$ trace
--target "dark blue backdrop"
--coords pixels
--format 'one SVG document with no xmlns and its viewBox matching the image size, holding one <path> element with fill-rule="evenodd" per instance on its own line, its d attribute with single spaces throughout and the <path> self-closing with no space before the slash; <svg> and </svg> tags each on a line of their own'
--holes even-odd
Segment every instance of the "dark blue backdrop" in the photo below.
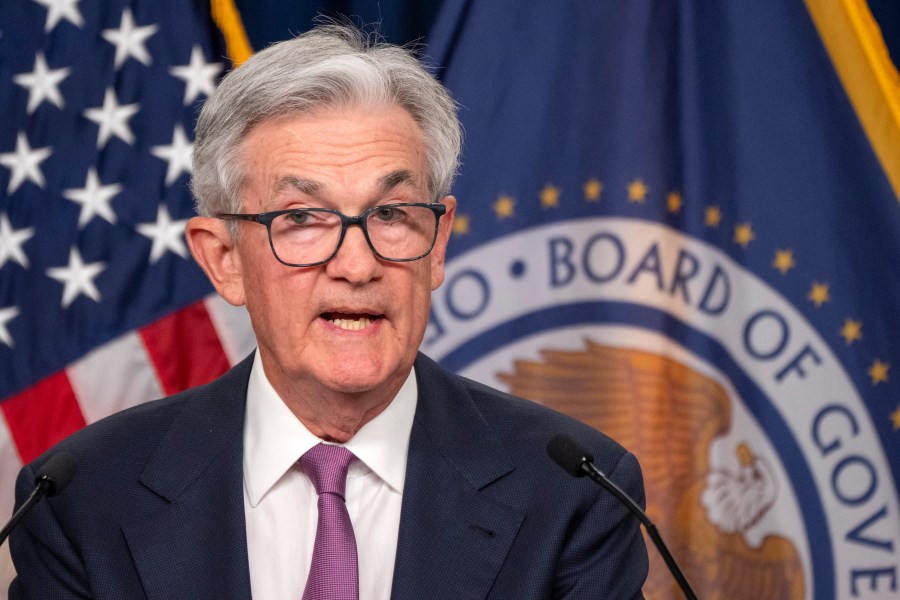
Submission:
<svg viewBox="0 0 900 600">
<path fill-rule="evenodd" d="M 389 42 L 397 44 L 419 41 L 424 42 L 442 4 L 442 0 L 389 0 L 384 2 L 372 0 L 235 0 L 254 49 L 260 49 L 272 42 L 282 40 L 309 29 L 317 15 L 334 16 L 345 15 L 365 24 L 378 23 L 380 31 Z"/>
<path fill-rule="evenodd" d="M 288 38 L 308 29 L 317 15 L 349 15 L 357 18 L 364 23 L 380 23 L 380 30 L 388 42 L 404 44 L 413 41 L 427 41 L 427 36 L 443 2 L 439 0 L 272 0 L 236 0 L 252 45 L 257 50 L 272 42 Z M 869 7 L 880 26 L 895 65 L 900 65 L 900 2 L 896 0 L 868 0 Z"/>
</svg>

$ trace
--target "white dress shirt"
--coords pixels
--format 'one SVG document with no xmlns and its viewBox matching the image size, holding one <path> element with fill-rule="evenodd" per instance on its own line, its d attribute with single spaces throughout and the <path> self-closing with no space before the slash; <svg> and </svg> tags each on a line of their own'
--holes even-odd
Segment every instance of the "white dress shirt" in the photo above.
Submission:
<svg viewBox="0 0 900 600">
<path fill-rule="evenodd" d="M 244 455 L 243 459 L 244 497 L 251 589 L 254 600 L 301 600 L 312 558 L 318 515 L 316 492 L 310 481 L 298 468 L 296 462 L 311 447 L 321 442 L 293 414 L 279 397 L 266 377 L 257 351 L 249 381 L 244 432 Z M 356 538 L 359 564 L 359 600 L 387 600 L 390 596 L 396 551 L 409 441 L 417 400 L 416 378 L 413 369 L 397 396 L 384 411 L 358 431 L 345 445 L 357 458 L 347 470 L 346 503 Z"/>
</svg>

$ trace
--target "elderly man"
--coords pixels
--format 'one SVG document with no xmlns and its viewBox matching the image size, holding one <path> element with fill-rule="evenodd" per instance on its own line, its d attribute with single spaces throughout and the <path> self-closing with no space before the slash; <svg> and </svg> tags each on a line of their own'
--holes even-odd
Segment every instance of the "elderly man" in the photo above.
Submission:
<svg viewBox="0 0 900 600">
<path fill-rule="evenodd" d="M 232 598 L 437 599 L 640 598 L 648 559 L 637 521 L 609 494 L 558 469 L 544 454 L 548 438 L 565 431 L 593 450 L 598 465 L 641 502 L 644 493 L 636 459 L 604 435 L 550 410 L 447 373 L 417 351 L 427 325 L 431 292 L 442 283 L 445 253 L 457 201 L 449 193 L 460 147 L 459 127 L 450 95 L 402 48 L 370 43 L 357 30 L 331 25 L 268 48 L 227 76 L 203 109 L 197 128 L 192 184 L 200 215 L 187 224 L 187 238 L 194 256 L 223 299 L 247 309 L 259 344 L 256 352 L 214 383 L 117 414 L 76 434 L 23 470 L 18 491 L 20 503 L 30 490 L 34 471 L 51 455 L 64 449 L 76 458 L 79 473 L 64 492 L 38 506 L 13 535 L 12 550 L 18 573 L 10 598 Z"/>
</svg>

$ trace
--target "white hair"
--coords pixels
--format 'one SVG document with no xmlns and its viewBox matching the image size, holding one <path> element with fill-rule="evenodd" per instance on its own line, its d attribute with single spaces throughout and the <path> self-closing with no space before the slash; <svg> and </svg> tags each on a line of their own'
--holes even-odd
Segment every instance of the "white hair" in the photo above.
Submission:
<svg viewBox="0 0 900 600">
<path fill-rule="evenodd" d="M 427 183 L 434 202 L 448 193 L 457 170 L 461 141 L 461 132 L 454 102 L 447 91 L 407 49 L 379 42 L 352 26 L 327 23 L 293 39 L 275 44 L 256 54 L 225 77 L 203 107 L 197 124 L 191 183 L 198 213 L 205 216 L 241 210 L 240 192 L 248 175 L 241 152 L 242 141 L 253 127 L 266 120 L 292 113 L 303 114 L 327 107 L 400 106 L 410 114 L 421 130 L 426 150 Z"/>
</svg>

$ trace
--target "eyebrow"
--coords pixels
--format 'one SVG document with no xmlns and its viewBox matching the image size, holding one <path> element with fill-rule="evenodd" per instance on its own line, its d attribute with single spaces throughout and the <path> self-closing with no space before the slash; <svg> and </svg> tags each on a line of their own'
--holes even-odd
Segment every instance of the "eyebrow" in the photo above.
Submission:
<svg viewBox="0 0 900 600">
<path fill-rule="evenodd" d="M 416 178 L 410 170 L 397 170 L 380 177 L 378 181 L 382 193 L 389 191 L 403 184 L 408 184 L 415 187 L 416 182 Z"/>
<path fill-rule="evenodd" d="M 312 180 L 304 179 L 294 176 L 289 175 L 280 179 L 276 185 L 274 192 L 276 195 L 281 193 L 288 189 L 298 191 L 304 194 L 312 196 L 318 195 L 322 189 L 322 185 Z"/>
</svg>

